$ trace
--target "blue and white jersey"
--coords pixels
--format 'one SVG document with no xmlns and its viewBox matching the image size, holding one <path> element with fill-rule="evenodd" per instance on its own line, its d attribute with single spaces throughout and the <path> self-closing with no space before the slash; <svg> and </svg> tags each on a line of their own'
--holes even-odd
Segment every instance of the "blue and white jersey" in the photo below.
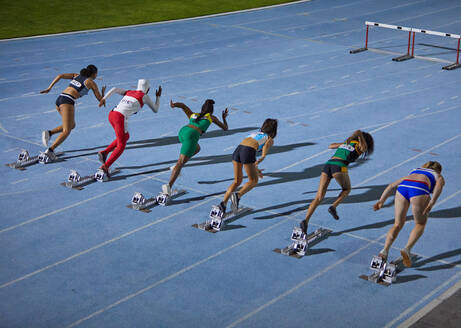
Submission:
<svg viewBox="0 0 461 328">
<path fill-rule="evenodd" d="M 436 181 L 438 177 L 439 176 L 437 172 L 431 169 L 425 168 L 416 168 L 410 172 L 410 176 L 412 174 L 422 174 L 428 177 L 430 181 L 430 192 L 432 193 L 436 184 Z"/>
<path fill-rule="evenodd" d="M 254 132 L 247 137 L 252 138 L 258 142 L 258 151 L 262 150 L 262 149 L 269 138 L 269 137 L 266 133 L 262 132 Z"/>
<path fill-rule="evenodd" d="M 79 75 L 78 76 L 71 80 L 71 81 L 69 84 L 69 86 L 73 88 L 78 92 L 79 92 L 80 96 L 81 97 L 88 94 L 89 89 L 85 86 L 85 82 L 87 79 L 86 77 Z"/>
</svg>

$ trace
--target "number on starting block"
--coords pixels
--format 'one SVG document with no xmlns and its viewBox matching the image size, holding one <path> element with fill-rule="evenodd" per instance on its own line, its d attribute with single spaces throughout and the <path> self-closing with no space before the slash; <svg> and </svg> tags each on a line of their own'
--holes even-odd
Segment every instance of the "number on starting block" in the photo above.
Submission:
<svg viewBox="0 0 461 328">
<path fill-rule="evenodd" d="M 160 205 L 165 206 L 169 203 L 170 197 L 168 194 L 162 192 L 160 193 L 159 193 L 156 199 L 157 199 L 157 203 Z"/>
<path fill-rule="evenodd" d="M 75 170 L 71 170 L 69 175 L 68 177 L 68 181 L 72 183 L 76 183 L 80 182 L 81 178 L 80 174 Z"/>
<path fill-rule="evenodd" d="M 382 277 L 383 281 L 390 284 L 396 281 L 397 275 L 397 269 L 396 265 L 392 263 L 388 263 L 385 268 Z"/>
<path fill-rule="evenodd" d="M 370 266 L 371 270 L 377 271 L 381 271 L 384 267 L 386 265 L 386 261 L 384 261 L 381 257 L 377 256 L 374 256 L 372 259 Z"/>
<path fill-rule="evenodd" d="M 47 164 L 51 162 L 51 161 L 50 157 L 46 154 L 47 153 L 41 152 L 38 157 L 38 159 L 39 163 L 43 164 Z"/>
<path fill-rule="evenodd" d="M 141 193 L 137 192 L 135 192 L 133 196 L 131 201 L 132 205 L 144 205 L 146 203 L 146 199 L 145 198 Z"/>
<path fill-rule="evenodd" d="M 221 207 L 214 205 L 216 206 L 212 206 L 209 217 L 212 219 L 217 218 L 222 219 L 224 215 L 224 214 L 220 208 Z"/>
<path fill-rule="evenodd" d="M 306 235 L 302 230 L 302 229 L 298 227 L 294 227 L 291 237 L 291 240 L 296 241 L 300 240 L 304 240 L 306 239 Z"/>
<path fill-rule="evenodd" d="M 97 169 L 99 170 L 95 173 L 94 177 L 96 181 L 97 180 L 99 182 L 103 182 L 108 181 L 108 178 L 104 171 L 101 169 Z"/>
<path fill-rule="evenodd" d="M 16 161 L 20 162 L 24 162 L 30 160 L 30 156 L 27 150 L 23 150 L 23 152 L 22 150 L 18 156 L 18 160 Z"/>
</svg>

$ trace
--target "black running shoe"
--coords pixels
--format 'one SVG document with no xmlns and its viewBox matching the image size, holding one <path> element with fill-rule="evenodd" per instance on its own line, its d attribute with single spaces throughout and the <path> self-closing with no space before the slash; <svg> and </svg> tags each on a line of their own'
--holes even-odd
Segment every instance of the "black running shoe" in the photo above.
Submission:
<svg viewBox="0 0 461 328">
<path fill-rule="evenodd" d="M 300 223 L 300 227 L 303 233 L 307 234 L 307 228 L 308 226 L 306 221 L 304 220 L 303 219 Z"/>
<path fill-rule="evenodd" d="M 109 180 L 111 177 L 109 170 L 105 165 L 103 165 L 99 168 L 102 170 L 103 170 Z"/>
<path fill-rule="evenodd" d="M 238 195 L 238 192 L 233 192 L 231 195 L 231 204 L 232 212 L 236 213 L 238 211 L 239 205 L 239 201 L 240 199 Z"/>
<path fill-rule="evenodd" d="M 328 211 L 332 216 L 335 220 L 339 220 L 339 216 L 337 215 L 336 208 L 332 206 L 330 206 L 328 210 Z"/>
<path fill-rule="evenodd" d="M 225 206 L 224 202 L 220 202 L 220 204 L 218 206 L 219 208 L 222 212 L 224 215 L 226 212 L 226 204 Z"/>
<path fill-rule="evenodd" d="M 98 152 L 98 157 L 99 161 L 103 164 L 105 164 L 107 158 L 107 154 L 105 154 L 105 153 L 101 151 L 102 152 Z"/>
</svg>

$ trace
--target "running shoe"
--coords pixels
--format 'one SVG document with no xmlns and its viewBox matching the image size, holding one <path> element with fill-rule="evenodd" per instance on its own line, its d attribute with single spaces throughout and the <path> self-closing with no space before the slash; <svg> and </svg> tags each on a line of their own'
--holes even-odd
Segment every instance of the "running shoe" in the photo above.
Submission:
<svg viewBox="0 0 461 328">
<path fill-rule="evenodd" d="M 307 220 L 302 220 L 300 223 L 300 227 L 303 233 L 307 234 L 307 231 L 308 225 L 306 221 Z"/>
<path fill-rule="evenodd" d="M 46 130 L 47 131 L 42 131 L 42 142 L 45 147 L 48 147 L 48 143 L 50 139 L 50 131 Z"/>
<path fill-rule="evenodd" d="M 403 263 L 405 267 L 411 267 L 412 265 L 412 263 L 409 251 L 405 248 L 403 248 L 400 252 L 403 259 Z"/>
<path fill-rule="evenodd" d="M 57 157 L 54 152 L 51 148 L 49 148 L 43 153 L 45 153 L 51 162 L 55 161 Z"/>
<path fill-rule="evenodd" d="M 240 198 L 239 197 L 238 192 L 233 192 L 231 195 L 231 208 L 233 213 L 236 213 L 238 210 L 239 206 L 239 202 Z"/>
<path fill-rule="evenodd" d="M 335 220 L 339 220 L 339 216 L 337 215 L 336 208 L 332 206 L 331 205 L 328 209 L 328 211 L 332 216 Z"/>
</svg>

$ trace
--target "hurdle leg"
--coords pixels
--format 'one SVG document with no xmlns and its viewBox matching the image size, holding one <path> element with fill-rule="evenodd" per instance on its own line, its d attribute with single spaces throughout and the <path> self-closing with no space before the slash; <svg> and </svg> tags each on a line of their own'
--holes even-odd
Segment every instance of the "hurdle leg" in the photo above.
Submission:
<svg viewBox="0 0 461 328">
<path fill-rule="evenodd" d="M 457 54 L 456 61 L 455 63 L 442 67 L 442 69 L 449 70 L 453 70 L 461 67 L 461 64 L 459 62 L 460 42 L 461 40 L 459 37 L 458 39 Z"/>
<path fill-rule="evenodd" d="M 412 32 L 410 28 L 410 30 L 408 36 L 408 40 L 407 53 L 404 55 L 397 57 L 391 59 L 394 61 L 399 62 L 407 60 L 414 58 L 413 55 L 410 55 L 411 37 Z M 413 53 L 413 50 L 412 51 Z"/>
<path fill-rule="evenodd" d="M 367 24 L 366 29 L 366 34 L 365 47 L 363 48 L 361 48 L 350 50 L 350 54 L 353 54 L 361 52 L 368 50 L 368 37 L 369 27 Z"/>
</svg>

